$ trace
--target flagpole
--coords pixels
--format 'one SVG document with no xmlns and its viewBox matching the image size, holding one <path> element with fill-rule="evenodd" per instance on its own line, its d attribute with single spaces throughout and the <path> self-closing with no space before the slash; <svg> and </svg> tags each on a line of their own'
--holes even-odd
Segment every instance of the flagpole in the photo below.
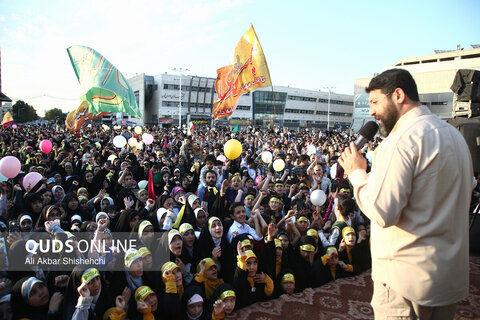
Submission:
<svg viewBox="0 0 480 320">
<path fill-rule="evenodd" d="M 270 74 L 267 62 L 264 53 L 263 56 L 265 64 L 268 74 L 269 79 L 272 84 L 272 92 L 274 108 L 274 125 L 276 121 L 276 106 L 275 95 L 273 89 L 273 85 Z M 255 30 L 253 26 L 253 24 L 251 24 L 251 27 L 254 33 L 260 47 L 261 47 L 259 40 L 258 42 L 258 37 Z M 262 54 L 263 52 L 263 47 L 262 49 Z"/>
</svg>

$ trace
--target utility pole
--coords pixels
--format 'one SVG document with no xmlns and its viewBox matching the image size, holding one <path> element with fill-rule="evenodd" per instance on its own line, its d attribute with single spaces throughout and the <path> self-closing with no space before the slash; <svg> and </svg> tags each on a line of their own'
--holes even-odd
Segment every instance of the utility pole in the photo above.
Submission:
<svg viewBox="0 0 480 320">
<path fill-rule="evenodd" d="M 330 129 L 330 100 L 331 94 L 335 88 L 336 87 L 324 87 L 324 89 L 328 90 L 328 98 L 327 115 L 327 131 L 331 130 Z"/>
<path fill-rule="evenodd" d="M 181 100 L 182 94 L 181 90 L 183 73 L 191 70 L 188 69 L 179 67 L 181 68 L 173 68 L 172 71 L 177 72 L 178 72 L 180 76 L 179 81 L 179 123 L 178 121 L 179 130 L 183 130 L 181 128 L 181 115 L 182 117 L 181 110 Z"/>
</svg>

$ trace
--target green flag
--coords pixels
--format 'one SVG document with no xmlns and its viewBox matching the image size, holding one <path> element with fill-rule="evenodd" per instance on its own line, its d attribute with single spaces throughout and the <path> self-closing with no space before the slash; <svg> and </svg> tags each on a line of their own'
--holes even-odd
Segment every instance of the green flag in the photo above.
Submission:
<svg viewBox="0 0 480 320">
<path fill-rule="evenodd" d="M 232 133 L 236 133 L 239 129 L 239 125 L 235 125 L 237 126 L 232 130 Z"/>
<path fill-rule="evenodd" d="M 71 62 L 80 85 L 82 94 L 81 101 L 87 101 L 89 105 L 89 113 L 96 114 L 102 112 L 124 112 L 136 118 L 141 118 L 134 92 L 121 72 L 106 59 L 93 49 L 83 46 L 71 46 L 67 50 Z"/>
</svg>

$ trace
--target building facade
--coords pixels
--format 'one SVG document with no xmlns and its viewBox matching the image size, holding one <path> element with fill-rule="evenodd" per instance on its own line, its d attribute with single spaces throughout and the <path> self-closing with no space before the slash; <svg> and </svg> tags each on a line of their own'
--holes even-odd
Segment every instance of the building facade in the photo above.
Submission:
<svg viewBox="0 0 480 320">
<path fill-rule="evenodd" d="M 353 95 L 348 95 L 277 86 L 273 86 L 246 93 L 239 97 L 237 108 L 229 119 L 220 119 L 216 123 L 230 125 L 270 127 L 274 124 L 291 128 L 305 128 L 309 127 L 326 128 L 330 119 L 330 128 L 348 128 L 352 122 L 353 112 Z M 128 119 L 140 123 L 165 126 L 178 126 L 180 115 L 182 127 L 190 121 L 196 124 L 212 124 L 212 109 L 213 103 L 217 97 L 214 86 L 216 78 L 212 78 L 186 75 L 174 75 L 165 73 L 157 76 L 138 75 L 128 80 L 137 97 L 140 111 L 143 117 L 141 123 L 135 119 Z M 118 121 L 120 118 L 109 118 L 108 121 Z M 327 116 L 330 108 L 330 117 Z"/>
<path fill-rule="evenodd" d="M 450 88 L 453 83 L 456 72 L 460 69 L 471 69 L 480 70 L 480 47 L 473 44 L 471 49 L 465 50 L 457 45 L 457 50 L 449 51 L 436 51 L 431 55 L 400 59 L 391 66 L 384 69 L 400 68 L 408 70 L 415 79 L 420 97 L 421 102 L 429 107 L 431 111 L 443 119 L 448 119 L 452 117 L 453 101 L 453 93 Z M 368 104 L 368 95 L 365 94 L 365 87 L 367 87 L 372 78 L 361 78 L 355 80 L 354 88 L 355 102 L 354 120 L 352 126 L 355 129 L 360 127 L 366 121 L 373 119 L 369 117 Z"/>
</svg>

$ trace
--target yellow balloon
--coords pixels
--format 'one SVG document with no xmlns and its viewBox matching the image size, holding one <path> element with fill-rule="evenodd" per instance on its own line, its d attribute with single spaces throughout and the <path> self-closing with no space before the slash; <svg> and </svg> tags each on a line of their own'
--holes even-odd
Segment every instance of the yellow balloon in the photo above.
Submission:
<svg viewBox="0 0 480 320">
<path fill-rule="evenodd" d="M 133 128 L 130 126 L 128 126 L 127 129 L 130 130 Z"/>
<path fill-rule="evenodd" d="M 239 141 L 235 139 L 230 139 L 232 140 L 227 141 L 224 146 L 224 151 L 225 155 L 228 159 L 233 160 L 237 158 L 241 155 L 242 151 L 242 146 L 240 142 Z"/>
<path fill-rule="evenodd" d="M 276 159 L 273 163 L 273 169 L 278 172 L 282 171 L 285 167 L 285 162 L 281 159 Z"/>
<path fill-rule="evenodd" d="M 134 132 L 138 135 L 142 133 L 142 128 L 140 126 L 136 126 L 134 129 Z"/>
<path fill-rule="evenodd" d="M 138 141 L 137 140 L 136 138 L 132 137 L 128 139 L 128 144 L 130 147 L 134 147 L 137 146 Z"/>
</svg>

